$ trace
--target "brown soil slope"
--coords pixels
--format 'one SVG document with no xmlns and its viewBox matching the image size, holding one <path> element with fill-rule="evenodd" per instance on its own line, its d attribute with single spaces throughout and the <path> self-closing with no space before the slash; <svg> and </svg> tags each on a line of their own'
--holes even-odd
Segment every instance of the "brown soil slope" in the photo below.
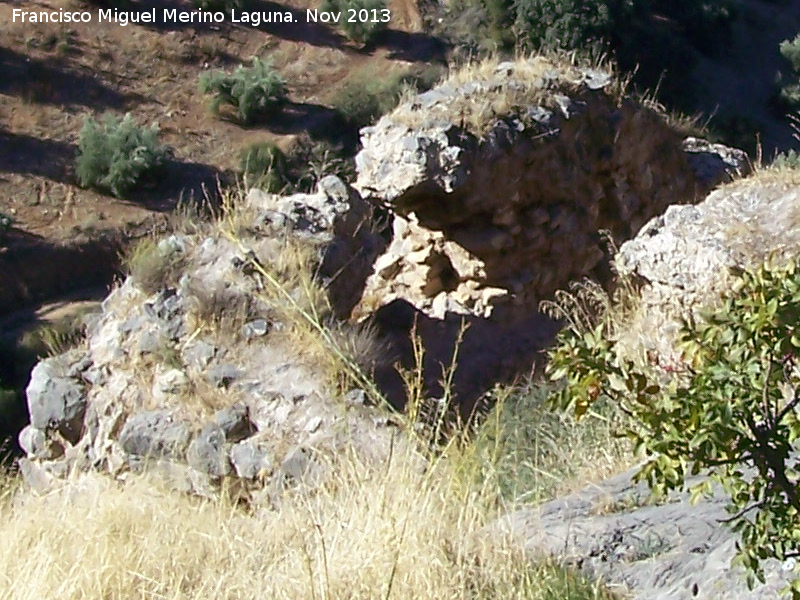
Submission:
<svg viewBox="0 0 800 600">
<path fill-rule="evenodd" d="M 160 215 L 173 208 L 180 197 L 202 198 L 205 189 L 215 189 L 217 178 L 238 168 L 241 149 L 253 143 L 272 139 L 288 146 L 297 135 L 307 133 L 324 140 L 338 115 L 329 107 L 338 90 L 358 77 L 367 80 L 442 58 L 443 46 L 419 33 L 420 17 L 412 0 L 398 0 L 390 5 L 393 16 L 388 29 L 368 48 L 352 44 L 329 26 L 305 22 L 305 8 L 316 7 L 316 1 L 294 0 L 287 4 L 259 1 L 258 11 L 291 11 L 300 22 L 289 24 L 235 25 L 228 20 L 220 26 L 168 24 L 145 25 L 98 23 L 96 7 L 71 0 L 30 1 L 0 4 L 0 211 L 14 218 L 14 232 L 0 241 L 0 271 L 6 278 L 0 285 L 0 312 L 17 308 L 29 301 L 63 291 L 64 283 L 50 287 L 41 281 L 56 278 L 57 271 L 72 273 L 74 261 L 59 263 L 54 247 L 87 243 L 99 237 L 123 238 L 147 230 Z M 73 171 L 83 114 L 99 115 L 107 111 L 132 114 L 142 123 L 160 123 L 162 141 L 174 147 L 174 159 L 160 184 L 122 200 L 78 187 Z M 291 103 L 282 115 L 266 125 L 247 128 L 210 113 L 206 99 L 198 93 L 198 76 L 211 68 L 230 68 L 254 56 L 269 56 L 286 79 Z M 93 23 L 13 23 L 14 8 L 30 11 L 91 10 Z M 160 1 L 133 3 L 129 10 L 171 7 L 193 11 L 191 2 Z M 116 248 L 107 253 L 85 252 L 85 261 L 106 263 Z M 7 278 L 31 269 L 39 271 L 36 278 L 11 281 Z M 83 283 L 77 270 L 69 282 L 73 288 Z M 41 247 L 45 262 L 37 262 L 34 248 Z M 25 247 L 25 263 L 16 251 Z"/>
</svg>

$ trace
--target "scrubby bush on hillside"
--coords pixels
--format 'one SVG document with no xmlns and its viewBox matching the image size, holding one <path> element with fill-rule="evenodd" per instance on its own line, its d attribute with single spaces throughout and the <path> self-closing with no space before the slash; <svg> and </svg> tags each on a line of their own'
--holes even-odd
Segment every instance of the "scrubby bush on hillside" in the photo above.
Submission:
<svg viewBox="0 0 800 600">
<path fill-rule="evenodd" d="M 800 169 L 800 154 L 791 148 L 788 152 L 779 153 L 770 165 L 770 168 L 775 169 L 787 169 L 796 170 Z"/>
<path fill-rule="evenodd" d="M 595 58 L 604 55 L 612 55 L 624 71 L 635 72 L 634 83 L 645 89 L 660 89 L 662 100 L 683 101 L 682 107 L 688 108 L 691 100 L 687 95 L 691 87 L 687 82 L 699 54 L 712 54 L 722 52 L 730 38 L 732 24 L 737 15 L 732 1 L 726 0 L 699 2 L 691 0 L 454 0 L 445 6 L 431 25 L 466 57 L 515 49 L 524 51 L 561 50 L 574 51 Z"/>
<path fill-rule="evenodd" d="M 533 50 L 550 49 L 580 49 L 595 44 L 602 44 L 602 39 L 610 24 L 611 18 L 609 8 L 606 3 L 600 0 L 516 0 L 514 4 L 515 26 L 518 38 L 522 46 Z"/>
<path fill-rule="evenodd" d="M 250 68 L 240 64 L 232 73 L 217 71 L 201 75 L 199 87 L 202 94 L 215 94 L 212 104 L 212 109 L 216 114 L 222 105 L 229 105 L 235 109 L 238 119 L 244 123 L 251 123 L 258 118 L 267 116 L 286 100 L 286 86 L 283 77 L 274 69 L 269 61 L 254 57 Z"/>
<path fill-rule="evenodd" d="M 315 191 L 320 180 L 327 175 L 335 175 L 346 182 L 353 182 L 356 177 L 354 157 L 344 150 L 341 146 L 322 141 L 318 142 L 308 140 L 299 145 L 291 154 L 290 160 L 295 166 L 294 188 L 298 191 L 309 192 Z"/>
<path fill-rule="evenodd" d="M 337 25 L 349 39 L 359 43 L 366 44 L 382 29 L 386 27 L 388 20 L 386 13 L 386 0 L 325 0 L 320 7 L 321 11 L 341 13 L 341 17 Z"/>
<path fill-rule="evenodd" d="M 708 313 L 703 319 L 686 321 L 682 337 L 682 356 L 666 368 L 632 362 L 619 351 L 605 319 L 582 328 L 570 327 L 560 334 L 557 347 L 551 352 L 550 377 L 567 382 L 559 399 L 562 406 L 571 406 L 579 416 L 601 399 L 616 403 L 636 418 L 636 424 L 627 434 L 650 459 L 637 476 L 659 494 L 683 487 L 689 476 L 711 469 L 711 479 L 692 488 L 693 500 L 712 492 L 711 481 L 717 481 L 730 498 L 728 507 L 733 528 L 742 535 L 736 562 L 748 568 L 750 584 L 764 576 L 759 562 L 768 558 L 784 559 L 800 556 L 800 270 L 792 263 L 785 267 L 767 265 L 744 276 L 718 309 Z M 800 599 L 800 578 L 791 587 L 793 598 Z"/>
<path fill-rule="evenodd" d="M 442 76 L 443 68 L 431 66 L 422 70 L 410 71 L 404 70 L 377 73 L 372 65 L 351 73 L 343 83 L 328 100 L 333 109 L 340 113 L 352 127 L 360 128 L 371 124 L 380 117 L 394 109 L 406 93 L 410 94 L 430 89 Z"/>
<path fill-rule="evenodd" d="M 140 184 L 147 178 L 156 175 L 164 166 L 170 154 L 170 149 L 158 143 L 159 127 L 154 124 L 147 128 L 139 126 L 129 113 L 120 119 L 112 114 L 107 114 L 99 121 L 87 116 L 79 135 L 79 151 L 76 167 L 76 175 L 81 186 L 90 186 L 109 191 L 116 196 L 121 197 Z"/>
<path fill-rule="evenodd" d="M 397 106 L 405 88 L 402 74 L 396 73 L 381 77 L 352 77 L 341 86 L 331 101 L 332 107 L 344 117 L 351 126 L 360 128 L 370 124 Z"/>
<path fill-rule="evenodd" d="M 778 82 L 780 86 L 779 99 L 784 106 L 791 108 L 795 108 L 800 106 L 800 33 L 793 40 L 784 40 L 779 47 L 781 55 L 787 60 L 791 67 L 790 72 L 780 75 Z"/>
<path fill-rule="evenodd" d="M 351 182 L 356 178 L 353 157 L 345 153 L 341 146 L 337 146 L 327 142 L 314 141 L 309 138 L 301 138 L 297 144 L 285 153 L 270 142 L 262 142 L 253 144 L 243 149 L 240 161 L 240 168 L 246 187 L 250 188 L 254 187 L 272 193 L 314 192 L 320 180 L 327 175 L 335 175 L 347 182 Z"/>
</svg>

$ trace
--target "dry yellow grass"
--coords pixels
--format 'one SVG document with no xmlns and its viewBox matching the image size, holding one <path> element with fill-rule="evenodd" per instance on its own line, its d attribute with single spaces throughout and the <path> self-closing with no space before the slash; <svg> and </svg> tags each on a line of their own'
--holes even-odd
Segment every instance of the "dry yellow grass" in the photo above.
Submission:
<svg viewBox="0 0 800 600">
<path fill-rule="evenodd" d="M 468 63 L 452 71 L 441 85 L 457 87 L 470 83 L 484 84 L 482 88 L 474 92 L 455 95 L 448 104 L 417 109 L 413 102 L 401 105 L 393 114 L 393 119 L 412 127 L 418 127 L 425 119 L 440 118 L 459 125 L 479 137 L 483 137 L 498 118 L 511 115 L 532 106 L 554 106 L 555 95 L 574 89 L 582 78 L 580 58 L 575 55 L 539 55 L 501 62 L 499 58 L 491 58 L 480 62 Z M 608 65 L 596 65 L 599 69 L 609 71 Z M 500 69 L 501 64 L 510 68 Z M 613 84 L 615 90 L 619 85 Z"/>
<path fill-rule="evenodd" d="M 224 500 L 202 501 L 165 490 L 153 481 L 133 477 L 123 484 L 95 474 L 76 477 L 59 490 L 39 498 L 28 492 L 6 493 L 0 503 L 0 532 L 5 542 L 0 550 L 0 597 L 10 600 L 147 599 L 159 598 L 272 599 L 454 599 L 523 598 L 534 600 L 612 598 L 601 587 L 547 563 L 530 564 L 507 539 L 487 540 L 476 534 L 493 514 L 487 486 L 469 487 L 455 472 L 453 462 L 443 459 L 426 470 L 415 456 L 395 456 L 390 464 L 368 467 L 352 457 L 341 459 L 331 483 L 313 492 L 290 495 L 277 510 L 248 513 Z"/>
</svg>

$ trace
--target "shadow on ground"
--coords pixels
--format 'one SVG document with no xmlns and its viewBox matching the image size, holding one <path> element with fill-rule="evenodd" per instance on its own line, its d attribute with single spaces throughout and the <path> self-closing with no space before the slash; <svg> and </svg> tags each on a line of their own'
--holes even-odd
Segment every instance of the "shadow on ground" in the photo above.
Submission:
<svg viewBox="0 0 800 600">
<path fill-rule="evenodd" d="M 16 96 L 30 103 L 61 105 L 77 105 L 99 109 L 123 109 L 143 102 L 145 99 L 137 94 L 122 93 L 105 84 L 92 74 L 84 73 L 69 65 L 63 59 L 55 58 L 47 61 L 31 58 L 0 46 L 0 94 Z"/>
<path fill-rule="evenodd" d="M 75 146 L 67 142 L 57 140 L 36 138 L 23 134 L 13 133 L 0 129 L 0 172 L 34 175 L 44 177 L 53 181 L 65 183 L 70 180 L 70 169 L 77 151 Z"/>
<path fill-rule="evenodd" d="M 220 188 L 233 181 L 233 174 L 218 169 L 208 164 L 170 160 L 158 175 L 126 195 L 123 199 L 128 202 L 134 203 L 154 212 L 167 212 L 173 210 L 179 201 L 214 202 Z"/>
<path fill-rule="evenodd" d="M 274 133 L 283 134 L 296 134 L 305 132 L 315 141 L 326 141 L 335 145 L 340 144 L 347 150 L 354 150 L 358 140 L 358 128 L 349 124 L 342 114 L 335 110 L 318 104 L 289 102 L 283 106 L 280 112 L 265 120 L 263 125 Z"/>
<path fill-rule="evenodd" d="M 375 48 L 384 48 L 390 51 L 389 58 L 396 60 L 401 60 L 411 62 L 431 62 L 446 63 L 450 49 L 447 43 L 440 38 L 423 33 L 408 32 L 390 29 L 386 29 L 377 33 L 375 37 L 363 51 L 371 54 Z"/>
<path fill-rule="evenodd" d="M 456 417 L 465 422 L 490 407 L 486 405 L 486 393 L 497 383 L 510 384 L 540 371 L 544 360 L 543 350 L 553 341 L 560 324 L 540 313 L 531 314 L 510 322 L 466 316 L 450 315 L 445 321 L 427 317 L 406 301 L 396 300 L 377 311 L 372 320 L 373 325 L 391 344 L 404 369 L 414 369 L 412 334 L 416 334 L 422 342 L 425 352 L 423 365 L 427 398 L 441 398 L 445 393 L 442 385 L 448 365 L 456 363 L 452 385 Z M 406 401 L 406 391 L 401 378 L 393 365 L 385 365 L 376 371 L 376 381 L 386 396 L 396 408 L 402 408 Z M 457 344 L 461 329 L 465 327 L 461 343 Z"/>
</svg>

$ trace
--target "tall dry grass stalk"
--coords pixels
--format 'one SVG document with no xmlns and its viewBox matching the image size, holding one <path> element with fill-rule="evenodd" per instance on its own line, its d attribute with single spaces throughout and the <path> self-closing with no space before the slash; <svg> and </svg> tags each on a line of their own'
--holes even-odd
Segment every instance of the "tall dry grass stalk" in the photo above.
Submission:
<svg viewBox="0 0 800 600">
<path fill-rule="evenodd" d="M 245 268 L 258 283 L 259 290 L 256 296 L 263 302 L 279 312 L 283 321 L 289 325 L 292 346 L 315 362 L 332 382 L 338 382 L 341 387 L 361 387 L 376 404 L 389 404 L 363 367 L 362 362 L 372 362 L 371 356 L 381 345 L 370 339 L 370 332 L 364 328 L 348 328 L 343 325 L 331 326 L 331 306 L 325 289 L 316 276 L 318 258 L 313 244 L 286 239 L 279 254 L 270 263 L 262 262 L 245 242 L 240 227 L 242 212 L 236 205 L 241 199 L 241 192 L 238 197 L 231 193 L 226 197 L 223 209 L 224 216 L 219 226 L 222 234 L 236 246 L 246 261 Z M 363 356 L 352 355 L 353 351 L 365 351 Z"/>
</svg>

